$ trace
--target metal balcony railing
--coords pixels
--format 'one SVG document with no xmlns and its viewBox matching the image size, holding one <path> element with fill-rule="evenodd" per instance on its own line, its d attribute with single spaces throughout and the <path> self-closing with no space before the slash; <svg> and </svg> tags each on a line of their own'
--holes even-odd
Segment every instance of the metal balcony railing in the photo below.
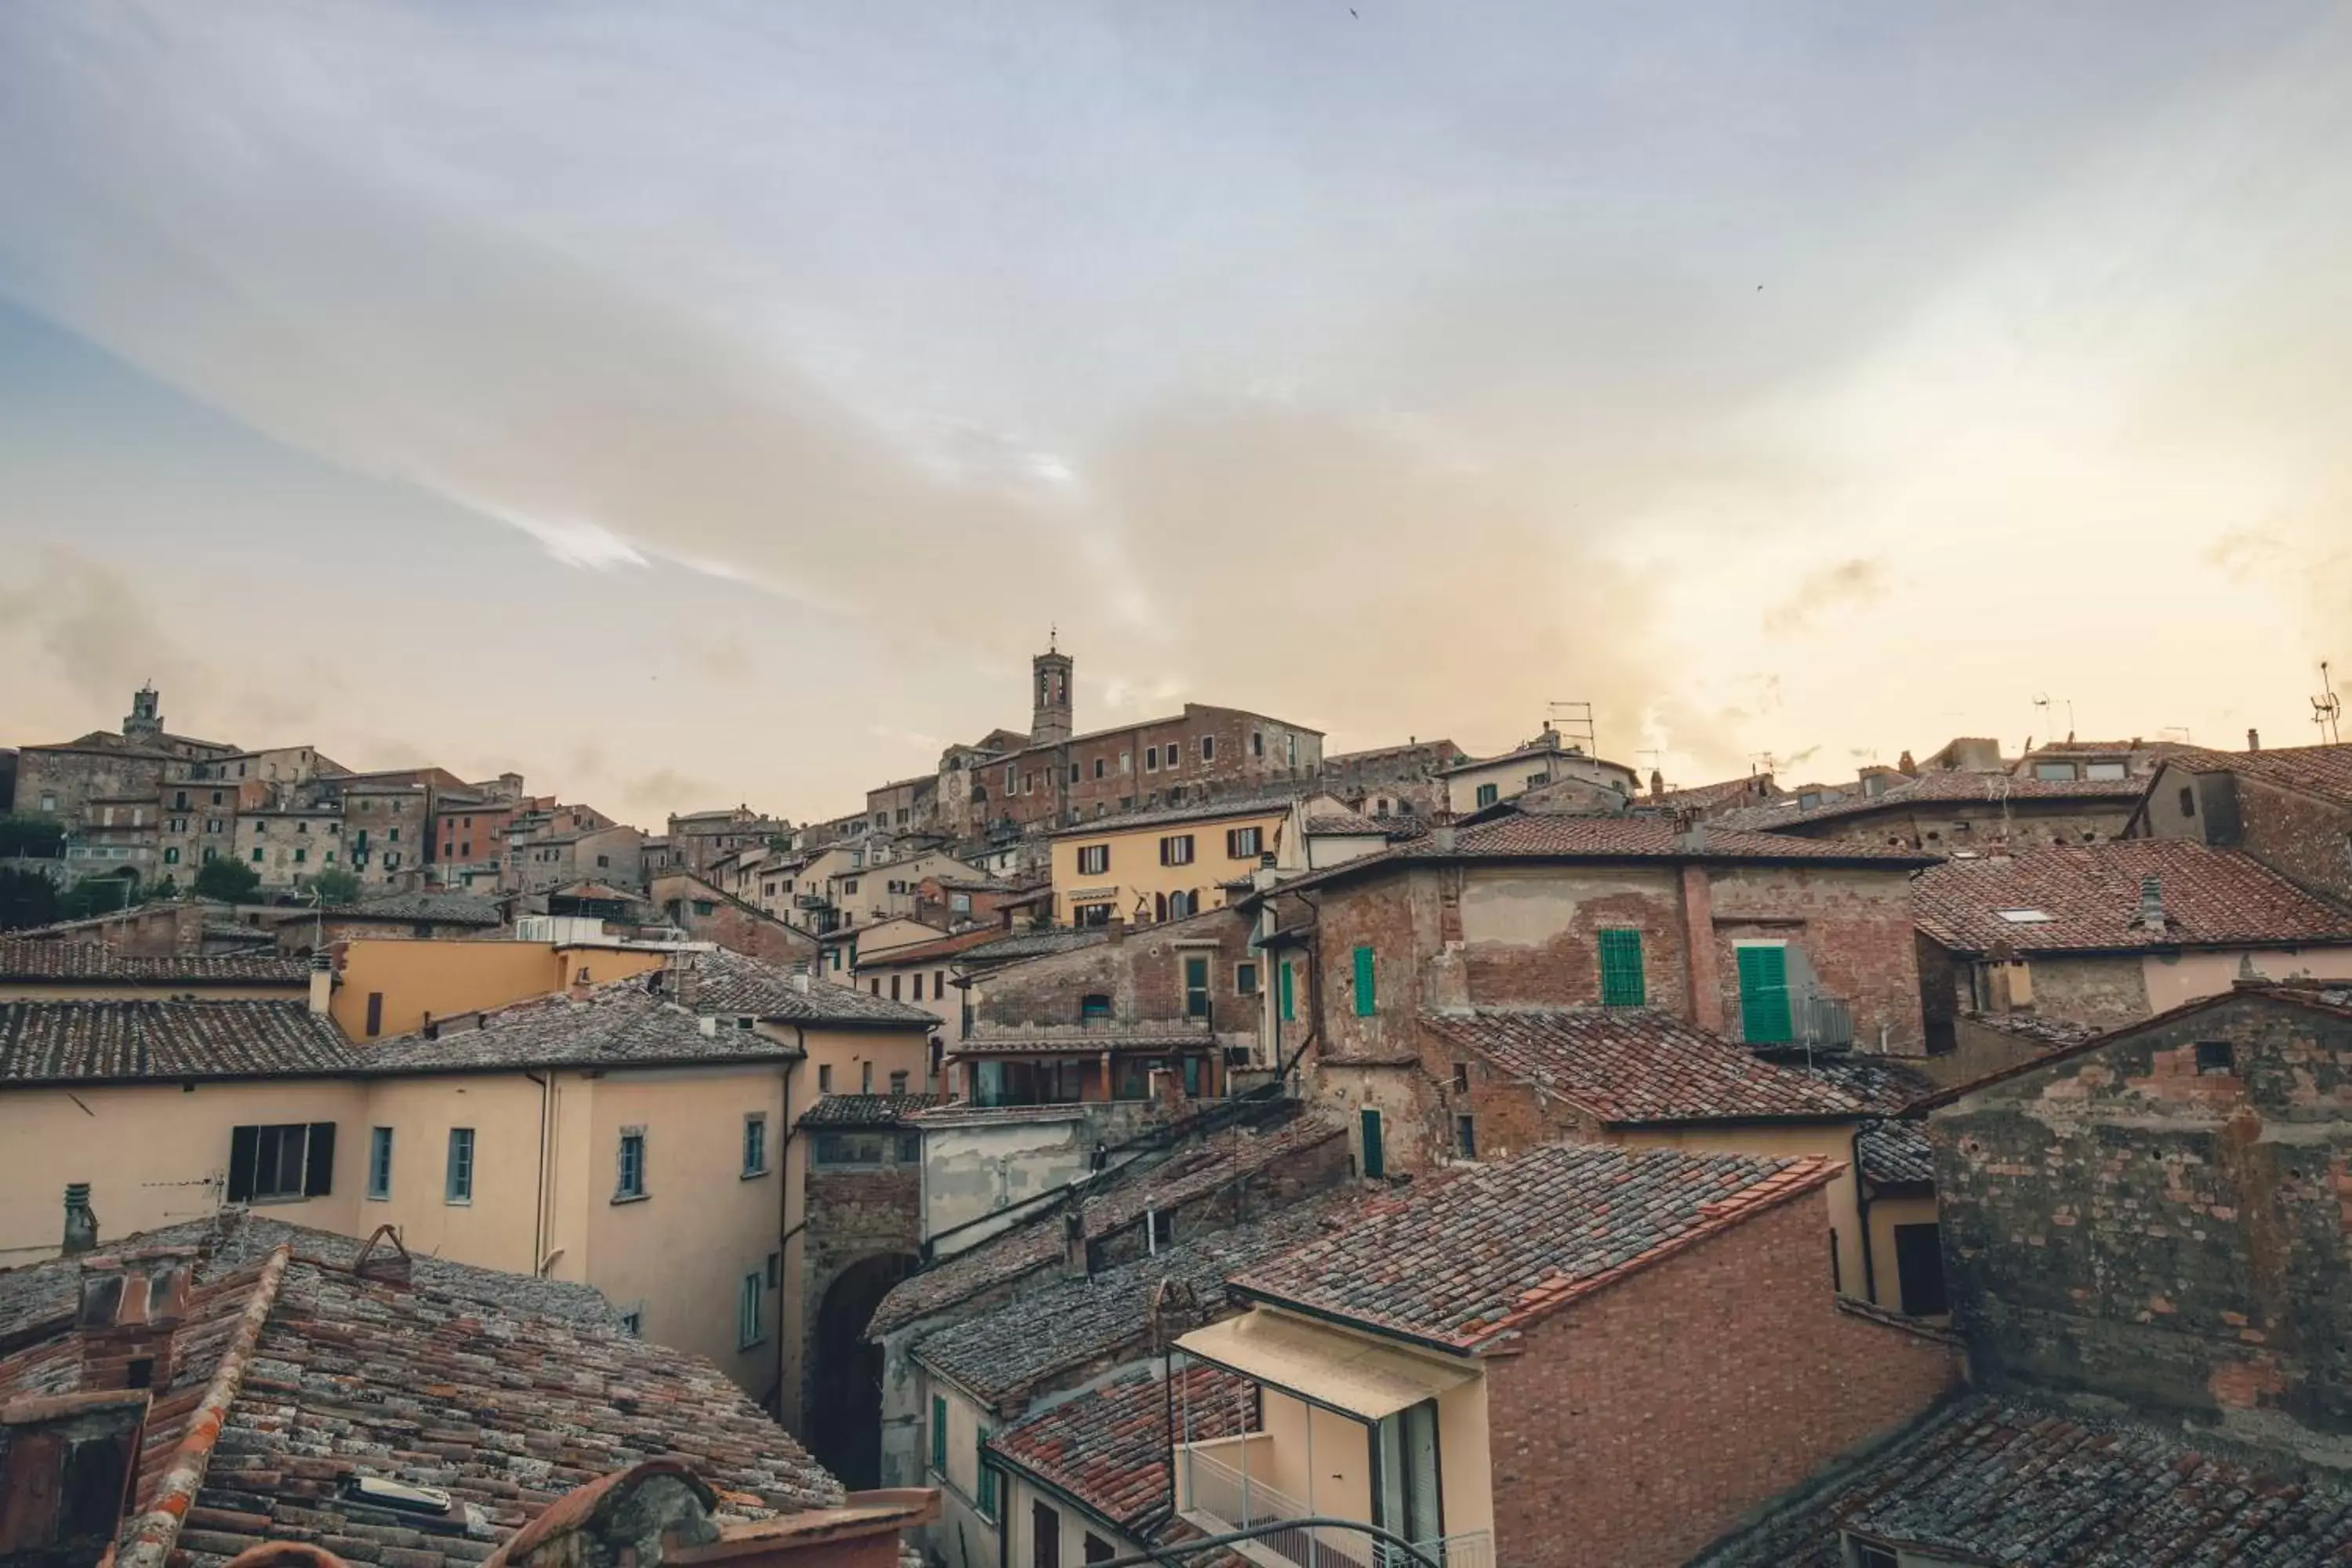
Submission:
<svg viewBox="0 0 2352 1568">
<path fill-rule="evenodd" d="M 1268 1440 L 1261 1434 L 1248 1437 L 1179 1446 L 1179 1474 L 1184 1483 L 1185 1514 L 1198 1526 L 1213 1534 L 1331 1513 L 1330 1508 L 1318 1510 L 1225 1462 L 1218 1454 L 1237 1454 L 1241 1444 L 1256 1443 L 1262 1454 Z M 1409 1557 L 1360 1531 L 1331 1526 L 1302 1526 L 1293 1529 L 1277 1529 L 1235 1550 L 1244 1556 L 1273 1568 L 1418 1568 Z M 1415 1542 L 1415 1548 L 1444 1568 L 1496 1568 L 1491 1532 L 1478 1530 Z"/>
</svg>

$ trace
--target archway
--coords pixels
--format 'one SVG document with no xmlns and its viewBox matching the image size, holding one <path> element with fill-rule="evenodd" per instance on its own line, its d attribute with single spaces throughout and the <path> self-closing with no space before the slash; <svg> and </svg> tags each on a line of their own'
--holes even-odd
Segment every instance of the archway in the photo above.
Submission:
<svg viewBox="0 0 2352 1568">
<path fill-rule="evenodd" d="M 885 1294 L 919 1267 L 919 1259 L 908 1255 L 876 1255 L 848 1265 L 827 1287 L 820 1302 L 810 1346 L 810 1399 L 806 1425 L 813 1454 L 851 1490 L 868 1489 L 880 1485 L 883 1348 L 865 1342 L 865 1332 Z"/>
</svg>

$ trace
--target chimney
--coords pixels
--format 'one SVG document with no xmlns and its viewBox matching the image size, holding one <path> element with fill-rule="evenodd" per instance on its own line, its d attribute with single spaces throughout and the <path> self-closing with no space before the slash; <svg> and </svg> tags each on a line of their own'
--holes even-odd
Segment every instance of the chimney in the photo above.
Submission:
<svg viewBox="0 0 2352 1568">
<path fill-rule="evenodd" d="M 714 1015 L 703 1014 L 698 1016 L 698 1025 L 700 1034 L 707 1038 L 716 1038 L 718 1020 Z"/>
<path fill-rule="evenodd" d="M 1091 1255 L 1082 1210 L 1076 1199 L 1066 1200 L 1063 1214 L 1064 1250 L 1064 1271 L 1066 1279 L 1087 1279 L 1091 1275 Z"/>
<path fill-rule="evenodd" d="M 2153 875 L 2142 877 L 2138 911 L 2138 923 L 2147 931 L 2159 934 L 2165 931 L 2167 923 L 2159 877 Z"/>
<path fill-rule="evenodd" d="M 334 982 L 333 959 L 330 952 L 319 951 L 311 954 L 309 990 L 309 1009 L 312 1014 L 324 1016 L 330 1013 Z"/>
<path fill-rule="evenodd" d="M 2258 728 L 2249 727 L 2246 737 L 2247 741 L 2247 749 L 2249 752 L 2255 752 L 2261 750 Z"/>
<path fill-rule="evenodd" d="M 90 1205 L 90 1184 L 87 1183 L 68 1183 L 65 1189 L 65 1221 L 61 1252 L 65 1256 L 77 1256 L 93 1251 L 98 1244 L 98 1220 Z"/>
<path fill-rule="evenodd" d="M 1126 939 L 1128 932 L 1126 918 L 1122 914 L 1113 913 L 1107 922 L 1109 942 L 1114 944 L 1122 943 Z"/>
<path fill-rule="evenodd" d="M 81 1361 L 80 1388 L 85 1391 L 167 1388 L 172 1381 L 174 1334 L 187 1310 L 195 1248 L 180 1247 L 89 1258 L 84 1260 L 76 1324 Z"/>
<path fill-rule="evenodd" d="M 810 994 L 812 983 L 809 962 L 805 959 L 793 961 L 791 972 L 791 985 L 795 992 L 803 994 Z"/>
<path fill-rule="evenodd" d="M 43 1567 L 112 1562 L 118 1531 L 133 1506 L 149 1398 L 143 1391 L 87 1391 L 60 1395 L 23 1397 L 0 1405 L 0 1561 Z"/>
<path fill-rule="evenodd" d="M 572 974 L 567 987 L 567 995 L 574 1002 L 585 1003 L 591 999 L 593 989 L 590 968 L 584 963 Z"/>
<path fill-rule="evenodd" d="M 1664 792 L 1662 773 L 1659 769 L 1654 768 L 1649 779 L 1649 792 L 1654 800 L 1662 797 Z"/>
<path fill-rule="evenodd" d="M 1429 835 L 1432 852 L 1440 855 L 1450 855 L 1454 852 L 1456 845 L 1456 830 L 1451 825 L 1433 827 Z"/>
<path fill-rule="evenodd" d="M 1675 848 L 1680 852 L 1689 854 L 1704 853 L 1707 847 L 1705 826 L 1694 809 L 1685 807 L 1675 811 L 1672 821 L 1675 836 Z"/>
</svg>

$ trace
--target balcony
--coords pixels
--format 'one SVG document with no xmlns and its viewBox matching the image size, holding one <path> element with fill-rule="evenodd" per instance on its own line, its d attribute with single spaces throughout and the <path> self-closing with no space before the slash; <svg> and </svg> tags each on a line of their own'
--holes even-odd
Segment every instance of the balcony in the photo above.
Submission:
<svg viewBox="0 0 2352 1568">
<path fill-rule="evenodd" d="M 1352 1510 L 1338 1503 L 1318 1508 L 1290 1496 L 1258 1478 L 1274 1468 L 1273 1439 L 1264 1433 L 1179 1445 L 1176 1456 L 1180 1514 L 1206 1534 L 1218 1534 L 1293 1520 L 1348 1515 Z M 1239 1554 L 1267 1568 L 1411 1568 L 1414 1558 L 1360 1530 L 1345 1526 L 1297 1526 L 1277 1529 L 1233 1549 Z M 1438 1568 L 1496 1568 L 1492 1533 L 1478 1530 L 1412 1543 Z"/>
</svg>

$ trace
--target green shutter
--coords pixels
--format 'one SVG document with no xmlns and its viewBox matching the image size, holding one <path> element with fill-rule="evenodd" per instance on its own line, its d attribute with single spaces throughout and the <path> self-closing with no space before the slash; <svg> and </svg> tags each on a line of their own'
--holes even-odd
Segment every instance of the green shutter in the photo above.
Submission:
<svg viewBox="0 0 2352 1568">
<path fill-rule="evenodd" d="M 1360 1016 L 1373 1016 L 1377 1009 L 1373 948 L 1360 945 L 1353 951 L 1355 1014 Z"/>
<path fill-rule="evenodd" d="M 1751 1044 L 1783 1043 L 1793 1038 L 1787 978 L 1786 949 L 1777 945 L 1747 945 L 1737 948 L 1743 1040 Z"/>
<path fill-rule="evenodd" d="M 997 1512 L 997 1479 L 995 1470 L 991 1467 L 986 1450 L 991 1435 L 987 1427 L 982 1426 L 977 1429 L 978 1468 L 977 1477 L 977 1500 L 979 1510 L 983 1516 L 993 1519 Z"/>
<path fill-rule="evenodd" d="M 1377 1109 L 1366 1108 L 1361 1110 L 1360 1117 L 1362 1147 L 1361 1173 L 1366 1180 L 1384 1179 L 1385 1167 L 1381 1114 Z"/>
<path fill-rule="evenodd" d="M 1641 933 L 1634 930 L 1611 929 L 1599 931 L 1601 1003 L 1610 1006 L 1641 1006 L 1646 1002 Z"/>
<path fill-rule="evenodd" d="M 934 1394 L 931 1404 L 931 1465 L 935 1472 L 944 1475 L 947 1469 L 949 1439 L 949 1415 L 947 1402 L 943 1396 Z"/>
<path fill-rule="evenodd" d="M 1294 982 L 1294 965 L 1286 960 L 1280 964 L 1278 971 L 1279 1011 L 1281 1021 L 1295 1021 Z"/>
</svg>

